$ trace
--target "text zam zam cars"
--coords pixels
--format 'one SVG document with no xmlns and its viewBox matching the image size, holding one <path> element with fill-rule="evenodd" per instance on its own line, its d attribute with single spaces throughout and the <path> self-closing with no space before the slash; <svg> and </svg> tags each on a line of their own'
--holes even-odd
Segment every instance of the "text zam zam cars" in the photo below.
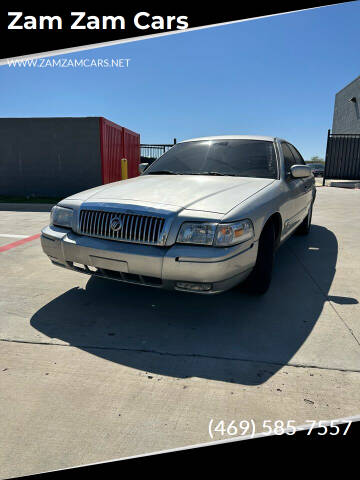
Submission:
<svg viewBox="0 0 360 480">
<path fill-rule="evenodd" d="M 296 148 L 285 140 L 269 137 L 236 135 L 200 138 L 184 141 L 175 145 L 147 168 L 141 163 L 142 176 L 101 186 L 67 197 L 52 209 L 51 224 L 42 230 L 41 240 L 43 249 L 53 263 L 73 270 L 127 282 L 169 289 L 209 294 L 223 292 L 242 282 L 251 292 L 264 293 L 270 285 L 275 249 L 294 232 L 305 234 L 309 232 L 316 191 L 314 177 Z"/>
</svg>

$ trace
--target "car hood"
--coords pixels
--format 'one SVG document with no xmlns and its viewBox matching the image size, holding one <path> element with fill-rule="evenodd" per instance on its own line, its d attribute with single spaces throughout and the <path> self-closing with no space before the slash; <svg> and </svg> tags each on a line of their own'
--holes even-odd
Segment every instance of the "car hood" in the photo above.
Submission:
<svg viewBox="0 0 360 480">
<path fill-rule="evenodd" d="M 274 179 L 239 177 L 201 176 L 195 175 L 144 175 L 135 178 L 100 186 L 71 196 L 67 200 L 79 200 L 91 203 L 95 202 L 128 203 L 132 201 L 138 204 L 143 202 L 147 205 L 152 204 L 164 208 L 168 205 L 174 211 L 185 209 L 214 212 L 224 214 L 254 194 L 274 182 Z"/>
</svg>

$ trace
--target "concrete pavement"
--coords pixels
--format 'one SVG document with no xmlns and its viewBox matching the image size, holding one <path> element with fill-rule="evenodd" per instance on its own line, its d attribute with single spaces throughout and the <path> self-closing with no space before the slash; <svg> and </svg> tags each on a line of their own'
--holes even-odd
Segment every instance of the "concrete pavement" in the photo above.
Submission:
<svg viewBox="0 0 360 480">
<path fill-rule="evenodd" d="M 292 237 L 277 253 L 274 278 L 270 291 L 260 299 L 236 290 L 212 298 L 125 285 L 101 279 L 94 279 L 53 266 L 41 251 L 39 239 L 1 253 L 0 340 L 0 479 L 209 441 L 208 424 L 211 418 L 228 422 L 254 419 L 259 429 L 265 419 L 295 420 L 298 425 L 309 419 L 324 420 L 360 414 L 360 275 L 358 267 L 360 259 L 360 191 L 319 187 L 314 212 L 312 233 L 307 237 Z M 0 234 L 34 235 L 48 222 L 48 212 L 4 210 L 0 209 Z M 13 240 L 0 237 L 0 246 Z"/>
</svg>

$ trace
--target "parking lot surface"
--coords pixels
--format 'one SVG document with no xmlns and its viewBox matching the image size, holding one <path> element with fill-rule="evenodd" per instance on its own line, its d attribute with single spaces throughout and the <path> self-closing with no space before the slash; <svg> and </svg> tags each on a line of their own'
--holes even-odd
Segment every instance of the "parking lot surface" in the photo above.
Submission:
<svg viewBox="0 0 360 480">
<path fill-rule="evenodd" d="M 214 297 L 164 291 L 93 278 L 53 266 L 42 252 L 38 238 L 21 243 L 22 238 L 37 235 L 48 222 L 49 214 L 44 206 L 26 207 L 0 205 L 0 478 L 7 478 L 157 451 L 210 441 L 208 430 L 209 421 L 253 420 L 260 430 L 263 420 L 294 420 L 299 426 L 309 419 L 328 420 L 360 414 L 360 250 L 360 191 L 320 186 L 314 209 L 312 231 L 308 237 L 294 236 L 277 251 L 273 284 L 264 297 L 251 296 L 237 289 Z M 213 439 L 222 438 L 218 432 Z"/>
</svg>

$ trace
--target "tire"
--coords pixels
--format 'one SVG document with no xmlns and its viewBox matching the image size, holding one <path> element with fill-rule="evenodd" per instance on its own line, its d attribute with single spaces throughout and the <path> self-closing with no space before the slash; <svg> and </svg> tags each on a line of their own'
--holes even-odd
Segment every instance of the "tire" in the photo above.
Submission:
<svg viewBox="0 0 360 480">
<path fill-rule="evenodd" d="M 247 292 L 260 295 L 265 293 L 268 289 L 271 283 L 275 251 L 275 231 L 273 222 L 269 222 L 264 228 L 260 236 L 259 241 L 257 258 L 255 266 L 252 272 L 243 284 L 243 286 Z"/>
<path fill-rule="evenodd" d="M 307 215 L 305 218 L 296 230 L 296 234 L 299 235 L 308 235 L 310 231 L 311 227 L 312 213 L 313 208 L 313 204 L 314 202 L 312 201 Z"/>
</svg>

